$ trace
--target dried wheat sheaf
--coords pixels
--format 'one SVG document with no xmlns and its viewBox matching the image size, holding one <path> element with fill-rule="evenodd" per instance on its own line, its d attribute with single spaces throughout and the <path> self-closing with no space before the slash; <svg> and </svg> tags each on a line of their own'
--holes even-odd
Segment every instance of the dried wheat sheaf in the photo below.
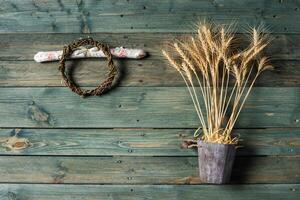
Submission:
<svg viewBox="0 0 300 200">
<path fill-rule="evenodd" d="M 251 28 L 248 35 L 250 39 L 246 48 L 240 49 L 239 46 L 245 46 L 245 42 L 241 42 L 238 38 L 236 34 L 232 33 L 232 26 L 227 26 L 204 23 L 200 23 L 197 27 L 197 34 L 176 41 L 170 44 L 168 50 L 162 50 L 163 54 L 169 62 L 181 75 L 187 87 L 193 103 L 201 125 L 195 133 L 195 137 L 199 136 L 200 129 L 202 130 L 201 139 L 207 142 L 226 144 L 237 144 L 239 138 L 232 135 L 232 130 L 244 104 L 258 76 L 265 70 L 272 68 L 267 57 L 260 55 L 270 41 L 268 34 L 264 33 L 262 27 Z"/>
</svg>

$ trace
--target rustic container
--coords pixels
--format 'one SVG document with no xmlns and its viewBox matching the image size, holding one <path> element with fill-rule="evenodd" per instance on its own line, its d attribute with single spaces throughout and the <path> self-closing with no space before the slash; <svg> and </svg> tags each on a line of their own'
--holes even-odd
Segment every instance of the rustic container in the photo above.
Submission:
<svg viewBox="0 0 300 200">
<path fill-rule="evenodd" d="M 233 163 L 235 158 L 236 148 L 234 144 L 224 144 L 210 143 L 204 142 L 201 140 L 197 140 L 198 150 L 199 173 L 201 181 L 206 183 L 217 184 L 224 184 L 229 182 L 230 180 Z"/>
</svg>

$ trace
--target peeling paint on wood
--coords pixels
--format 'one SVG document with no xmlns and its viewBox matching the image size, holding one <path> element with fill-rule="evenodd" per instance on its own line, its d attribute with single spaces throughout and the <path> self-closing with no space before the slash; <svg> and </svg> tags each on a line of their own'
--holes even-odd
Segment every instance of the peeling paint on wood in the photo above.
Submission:
<svg viewBox="0 0 300 200">
<path fill-rule="evenodd" d="M 34 104 L 36 103 L 33 102 L 29 105 L 28 110 L 28 117 L 33 120 L 37 122 L 45 122 L 49 123 L 49 114 L 40 107 Z"/>
</svg>

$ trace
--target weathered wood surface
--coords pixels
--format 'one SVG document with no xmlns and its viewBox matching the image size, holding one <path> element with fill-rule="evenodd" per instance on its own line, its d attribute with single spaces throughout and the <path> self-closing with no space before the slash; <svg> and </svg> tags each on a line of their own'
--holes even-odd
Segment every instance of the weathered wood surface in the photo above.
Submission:
<svg viewBox="0 0 300 200">
<path fill-rule="evenodd" d="M 176 33 L 109 33 L 83 34 L 59 34 L 33 33 L 29 34 L 23 33 L 12 33 L 10 34 L 0 34 L 0 45 L 1 51 L 0 56 L 0 60 L 6 60 L 15 61 L 20 60 L 33 61 L 33 55 L 39 51 L 58 50 L 62 49 L 65 44 L 69 43 L 78 38 L 90 36 L 97 40 L 102 41 L 113 47 L 118 46 L 124 46 L 130 48 L 144 48 L 149 54 L 151 59 L 157 59 L 162 60 L 164 58 L 161 52 L 161 48 L 166 48 L 166 43 L 173 39 L 185 37 L 184 33 L 180 34 Z M 279 60 L 300 60 L 300 34 L 281 34 L 275 33 L 271 35 L 272 41 L 267 48 L 265 54 L 270 56 L 274 59 Z M 246 36 L 239 35 L 237 36 L 245 39 Z M 146 61 L 150 58 L 142 60 Z M 246 44 L 250 42 L 245 42 Z"/>
<path fill-rule="evenodd" d="M 236 154 L 236 145 L 232 144 L 213 144 L 199 140 L 197 141 L 198 153 L 198 162 L 199 176 L 200 180 L 205 183 L 218 184 L 226 184 L 230 182 L 233 164 L 235 160 Z"/>
<path fill-rule="evenodd" d="M 266 200 L 294 200 L 298 198 L 300 194 L 300 186 L 297 184 L 275 184 L 227 185 L 218 186 L 210 185 L 187 185 L 183 186 L 171 185 L 119 185 L 81 185 L 31 184 L 0 184 L 0 196 L 2 200 L 10 200 L 14 199 L 23 200 L 58 200 L 72 200 L 76 199 L 85 200 L 105 200 L 109 199 L 114 200 L 129 200 L 152 199 L 177 200 L 187 199 L 196 200 L 205 200 L 209 199 L 220 200 L 240 200 L 242 196 L 244 199 L 251 200 L 263 199 Z"/>
<path fill-rule="evenodd" d="M 184 139 L 192 139 L 194 130 L 190 129 L 23 129 L 19 130 L 11 129 L 0 129 L 0 140 L 2 143 L 0 146 L 0 155 L 76 155 L 99 156 L 119 156 L 117 155 L 128 156 L 197 156 L 196 149 L 188 149 L 183 146 Z M 240 135 L 241 140 L 240 144 L 242 147 L 237 150 L 237 155 L 300 155 L 300 150 L 299 129 L 238 129 L 233 131 Z M 19 147 L 27 147 L 19 150 L 8 148 L 5 141 L 15 136 L 17 131 L 18 137 L 27 139 L 30 142 L 28 148 L 25 143 L 19 143 Z"/>
<path fill-rule="evenodd" d="M 67 157 L 21 156 L 0 156 L 0 171 L 2 183 L 84 183 L 107 184 L 199 184 L 198 171 L 198 161 L 196 157 L 94 157 Z M 287 157 L 277 157 L 237 157 L 233 169 L 232 176 L 232 183 L 299 183 L 300 179 L 299 168 L 300 160 L 298 156 Z"/>
<path fill-rule="evenodd" d="M 120 72 L 121 76 L 119 86 L 142 86 L 146 87 L 151 86 L 168 86 L 172 87 L 177 86 L 185 86 L 184 82 L 179 74 L 173 68 L 169 67 L 165 60 L 147 58 L 144 60 L 116 60 L 115 62 Z M 46 63 L 42 64 L 31 61 L 1 61 L 0 66 L 0 86 L 62 86 L 61 81 L 62 77 L 58 69 L 58 63 Z M 260 76 L 255 84 L 256 88 L 261 86 L 266 87 L 300 87 L 300 65 L 298 61 L 290 61 L 282 60 L 280 61 L 272 61 L 272 63 L 275 67 L 275 69 L 270 71 L 266 71 Z M 71 70 L 72 75 L 78 84 L 85 86 L 94 86 L 98 85 L 100 81 L 105 79 L 107 72 L 107 66 L 105 61 L 93 60 L 82 60 L 71 63 L 72 62 L 67 63 Z"/>
<path fill-rule="evenodd" d="M 300 90 L 300 9 L 298 1 L 258 0 L 201 1 L 181 0 L 130 1 L 126 0 L 80 1 L 63 0 L 59 1 L 0 0 L 0 161 L 0 196 L 1 200 L 111 199 L 230 199 L 235 200 L 243 198 L 250 200 L 265 199 L 298 199 L 300 186 L 292 183 L 300 183 L 299 165 Z M 274 39 L 265 54 L 271 56 L 275 70 L 266 72 L 261 76 L 256 85 L 263 88 L 255 88 L 237 124 L 235 132 L 241 134 L 243 148 L 239 148 L 233 172 L 232 183 L 243 183 L 243 185 L 212 186 L 208 185 L 186 185 L 190 184 L 200 184 L 196 151 L 180 147 L 184 139 L 192 138 L 193 130 L 198 125 L 196 116 L 184 84 L 176 71 L 170 68 L 161 54 L 165 42 L 173 38 L 184 36 L 185 32 L 193 33 L 193 23 L 204 17 L 224 24 L 235 20 L 240 24 L 257 25 L 262 22 L 268 27 Z M 63 45 L 77 38 L 91 36 L 112 46 L 124 46 L 134 48 L 144 48 L 150 56 L 143 60 L 116 60 L 122 72 L 122 78 L 117 88 L 105 96 L 82 99 L 60 84 L 61 78 L 57 69 L 58 63 L 37 64 L 33 60 L 33 56 L 37 51 L 61 49 Z M 105 61 L 96 59 L 77 61 L 76 67 L 72 72 L 79 83 L 85 86 L 94 86 L 104 78 Z M 28 139 L 30 145 L 22 150 L 13 150 L 7 147 L 5 140 L 12 138 L 17 131 L 20 138 Z M 238 28 L 239 34 L 246 30 Z M 22 147 L 23 143 L 18 143 L 17 147 Z"/>
<path fill-rule="evenodd" d="M 0 28 L 1 32 L 42 32 L 65 33 L 116 32 L 181 32 L 190 31 L 192 23 L 202 18 L 214 19 L 216 21 L 222 23 L 228 23 L 234 20 L 243 24 L 258 24 L 263 22 L 275 32 L 300 33 L 300 24 L 299 5 L 297 0 L 290 1 L 266 0 L 249 0 L 241 1 L 237 0 L 221 1 L 208 1 L 176 0 L 172 1 L 164 0 L 146 1 L 148 0 L 136 1 L 128 1 L 124 0 L 112 1 L 108 0 L 102 1 L 73 1 L 69 0 L 53 1 L 33 1 L 29 0 L 19 1 L 16 0 L 10 1 L 1 0 L 0 20 L 1 20 Z M 238 31 L 245 31 L 243 28 Z"/>
<path fill-rule="evenodd" d="M 61 86 L 61 77 L 57 68 L 58 62 L 40 64 L 33 61 L 33 55 L 39 51 L 46 50 L 56 50 L 61 49 L 64 44 L 82 36 L 81 34 L 0 34 L 0 46 L 1 50 L 0 57 L 0 86 Z M 123 46 L 135 48 L 144 48 L 149 54 L 148 58 L 141 60 L 115 60 L 122 74 L 120 85 L 125 86 L 183 86 L 184 84 L 181 78 L 175 70 L 171 68 L 161 54 L 161 50 L 166 42 L 171 38 L 182 37 L 182 34 L 172 34 L 168 33 L 162 34 L 156 33 L 110 34 L 91 34 L 94 38 L 105 42 L 113 46 Z M 270 87 L 279 86 L 300 86 L 300 67 L 297 61 L 300 57 L 300 39 L 299 35 L 292 34 L 286 35 L 274 34 L 274 39 L 265 53 L 273 58 L 272 63 L 276 69 L 265 72 L 257 81 L 256 86 L 266 86 Z M 106 68 L 106 62 L 103 60 L 93 59 L 78 61 L 73 67 L 73 73 L 78 83 L 91 86 L 97 85 L 100 80 L 104 79 Z"/>
<path fill-rule="evenodd" d="M 12 127 L 16 128 L 21 127 L 49 127 L 70 128 L 74 127 L 81 128 L 136 128 L 140 127 L 147 128 L 195 128 L 199 125 L 198 120 L 187 91 L 186 87 L 120 87 L 116 88 L 107 95 L 100 97 L 82 98 L 69 90 L 69 88 L 59 88 L 55 87 L 43 88 L 0 88 L 0 115 L 1 119 L 0 123 L 0 127 Z M 300 127 L 300 111 L 299 100 L 300 88 L 293 87 L 289 88 L 263 88 L 254 88 L 236 124 L 236 128 L 255 128 L 278 127 Z"/>
</svg>

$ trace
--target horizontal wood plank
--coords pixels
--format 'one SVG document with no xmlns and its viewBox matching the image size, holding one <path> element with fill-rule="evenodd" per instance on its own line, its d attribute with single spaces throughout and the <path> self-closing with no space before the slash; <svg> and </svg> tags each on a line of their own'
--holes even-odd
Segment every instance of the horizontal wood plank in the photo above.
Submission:
<svg viewBox="0 0 300 200">
<path fill-rule="evenodd" d="M 76 155 L 99 156 L 116 156 L 120 155 L 125 156 L 197 156 L 196 149 L 187 149 L 184 145 L 184 141 L 188 139 L 192 139 L 194 130 L 188 129 L 22 129 L 18 130 L 12 129 L 0 129 L 0 155 Z M 237 153 L 239 155 L 300 155 L 300 141 L 299 139 L 300 129 L 238 129 L 233 132 L 239 134 L 241 139 Z M 13 139 L 16 134 L 19 139 L 14 142 L 10 145 L 9 141 Z M 29 143 L 25 143 L 22 139 L 27 139 Z M 14 148 L 15 143 L 19 145 Z"/>
<path fill-rule="evenodd" d="M 62 157 L 18 156 L 0 156 L 0 171 L 2 183 L 86 183 L 109 184 L 197 184 L 201 183 L 198 177 L 198 161 L 197 157 Z M 237 157 L 234 165 L 232 183 L 300 183 L 300 178 L 299 169 L 300 157 L 295 156 L 291 157 Z"/>
<path fill-rule="evenodd" d="M 182 38 L 186 36 L 186 34 L 171 33 L 120 33 L 116 34 L 112 33 L 84 34 L 57 34 L 35 33 L 28 34 L 20 33 L 13 33 L 9 34 L 0 34 L 0 46 L 1 50 L 0 55 L 0 60 L 13 61 L 22 60 L 33 61 L 33 56 L 39 51 L 49 51 L 62 49 L 64 45 L 69 43 L 81 37 L 85 37 L 90 36 L 97 40 L 101 41 L 108 44 L 112 47 L 117 46 L 124 46 L 130 48 L 144 48 L 149 54 L 149 59 L 160 60 L 164 60 L 161 50 L 167 47 L 166 44 L 174 39 Z M 272 41 L 266 49 L 265 54 L 272 57 L 272 59 L 281 60 L 300 60 L 300 34 L 271 34 Z M 247 36 L 237 35 L 245 40 Z M 242 45 L 250 43 L 246 41 L 240 45 Z M 147 60 L 145 59 L 141 61 Z"/>
<path fill-rule="evenodd" d="M 241 24 L 258 24 L 262 22 L 266 24 L 274 32 L 279 32 L 300 33 L 300 28 L 299 23 L 300 19 L 298 2 L 295 0 L 291 1 L 265 0 L 252 0 L 240 1 L 236 0 L 222 1 L 210 1 L 176 0 L 172 1 L 164 0 L 147 1 L 147 0 L 137 1 L 139 2 L 122 0 L 112 1 L 108 0 L 102 1 L 73 1 L 69 0 L 53 1 L 35 1 L 25 0 L 21 2 L 16 0 L 10 1 L 1 0 L 0 18 L 1 22 L 0 27 L 1 32 L 46 32 L 61 33 L 122 32 L 183 32 L 191 30 L 191 25 L 201 19 L 213 19 L 218 22 L 223 23 L 228 23 L 235 21 Z M 239 28 L 240 33 L 246 29 Z"/>
<path fill-rule="evenodd" d="M 166 86 L 170 87 L 179 86 L 185 86 L 185 84 L 178 72 L 172 68 L 163 60 L 144 59 L 146 60 L 119 60 L 115 61 L 117 67 L 118 67 L 120 76 L 119 81 L 119 86 L 142 86 L 146 87 L 151 86 Z M 0 64 L 0 87 L 25 86 L 58 86 L 62 87 L 61 78 L 62 80 L 61 73 L 59 72 L 57 63 L 49 63 L 41 64 L 30 61 L 2 61 Z M 276 69 L 263 72 L 255 84 L 256 87 L 300 87 L 300 62 L 296 61 L 291 61 L 282 60 L 272 62 Z M 107 71 L 107 66 L 105 61 L 91 60 L 81 60 L 79 61 L 67 63 L 67 69 L 77 83 L 82 86 L 96 86 L 98 83 L 106 78 Z"/>
<path fill-rule="evenodd" d="M 240 200 L 242 197 L 251 200 L 263 199 L 268 200 L 295 200 L 300 194 L 300 186 L 297 184 L 262 184 L 240 185 L 222 185 L 218 186 L 210 185 L 187 185 L 183 186 L 171 185 L 102 185 L 59 185 L 53 184 L 49 185 L 41 184 L 0 184 L 0 197 L 4 200 L 9 200 L 13 199 L 24 200 L 30 199 L 31 200 L 58 200 L 72 200 L 76 199 L 85 200 L 105 200 L 109 199 L 128 200 L 153 199 L 176 200 L 188 199 L 191 200 L 205 200 L 209 199 L 220 200 Z"/>
<path fill-rule="evenodd" d="M 58 88 L 54 87 L 46 88 L 0 88 L 0 111 L 0 127 L 5 128 L 43 127 L 62 128 L 80 127 L 89 128 L 188 128 L 196 128 L 199 124 L 191 100 L 185 87 L 119 87 L 100 97 L 81 98 L 67 88 Z M 236 128 L 255 128 L 278 127 L 299 127 L 300 111 L 299 100 L 300 88 L 293 87 L 289 88 L 263 88 L 254 88 L 236 124 Z"/>
<path fill-rule="evenodd" d="M 54 50 L 61 49 L 64 44 L 82 36 L 81 34 L 0 34 L 0 46 L 1 50 L 0 55 L 0 86 L 61 86 L 61 75 L 59 74 L 57 62 L 39 64 L 33 61 L 33 55 L 39 51 Z M 121 74 L 120 85 L 125 86 L 183 86 L 184 83 L 177 71 L 170 67 L 167 62 L 161 54 L 161 49 L 165 47 L 164 43 L 172 38 L 182 37 L 182 34 L 134 33 L 136 34 L 91 34 L 94 38 L 105 42 L 113 46 L 125 46 L 135 48 L 143 48 L 149 53 L 148 57 L 142 60 L 115 60 Z M 286 87 L 290 86 L 294 87 L 300 85 L 300 67 L 298 61 L 300 57 L 300 35 L 285 35 L 275 34 L 274 39 L 265 54 L 272 57 L 272 64 L 276 69 L 264 72 L 258 80 L 255 86 L 262 86 L 273 87 L 277 86 Z M 100 80 L 103 80 L 107 70 L 106 62 L 103 60 L 91 59 L 72 62 L 68 62 L 68 68 L 75 79 L 79 84 L 87 86 L 94 86 L 98 84 Z"/>
</svg>

